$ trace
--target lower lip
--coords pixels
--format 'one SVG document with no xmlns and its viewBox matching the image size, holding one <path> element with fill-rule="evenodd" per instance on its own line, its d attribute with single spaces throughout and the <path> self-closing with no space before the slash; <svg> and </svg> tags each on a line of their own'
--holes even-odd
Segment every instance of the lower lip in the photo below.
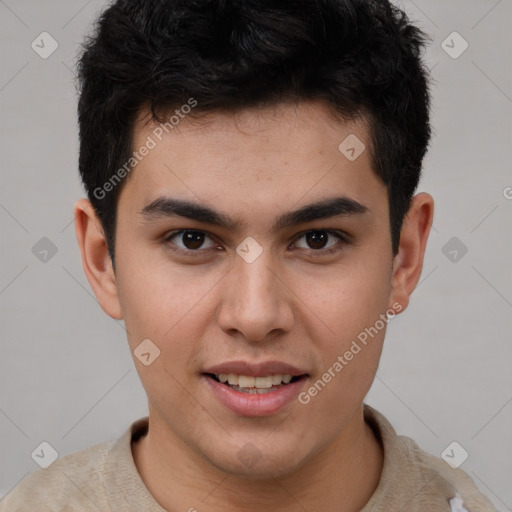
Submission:
<svg viewBox="0 0 512 512">
<path fill-rule="evenodd" d="M 202 375 L 218 400 L 229 409 L 240 416 L 255 417 L 266 416 L 274 414 L 282 409 L 296 398 L 304 384 L 306 379 L 303 377 L 296 381 L 280 387 L 273 391 L 265 393 L 251 394 L 237 391 L 205 375 Z"/>
</svg>

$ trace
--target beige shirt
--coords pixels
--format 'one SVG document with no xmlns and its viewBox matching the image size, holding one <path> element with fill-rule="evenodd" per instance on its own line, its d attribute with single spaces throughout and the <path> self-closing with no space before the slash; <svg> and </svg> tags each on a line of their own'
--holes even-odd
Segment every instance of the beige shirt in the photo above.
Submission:
<svg viewBox="0 0 512 512">
<path fill-rule="evenodd" d="M 134 422 L 119 439 L 99 444 L 62 457 L 45 469 L 37 470 L 26 478 L 0 502 L 0 512 L 80 512 L 84 511 L 105 512 L 165 512 L 149 492 L 137 471 L 132 454 L 131 443 L 147 432 L 149 418 L 145 417 Z M 364 410 L 365 420 L 372 428 L 383 447 L 384 458 L 382 474 L 377 488 L 362 512 L 498 512 L 478 490 L 471 478 L 462 469 L 453 469 L 445 462 L 422 451 L 413 440 L 397 434 L 385 417 L 366 404 Z"/>
</svg>

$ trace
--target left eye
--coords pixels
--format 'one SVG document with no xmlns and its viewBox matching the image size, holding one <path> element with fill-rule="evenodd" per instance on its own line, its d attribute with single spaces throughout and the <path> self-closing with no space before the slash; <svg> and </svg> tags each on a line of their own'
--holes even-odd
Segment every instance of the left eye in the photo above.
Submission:
<svg viewBox="0 0 512 512">
<path fill-rule="evenodd" d="M 298 240 L 304 238 L 312 251 L 315 252 L 334 252 L 337 250 L 341 250 L 342 243 L 349 243 L 342 234 L 333 231 L 325 230 L 313 230 L 302 234 Z M 335 237 L 339 241 L 326 246 L 329 236 Z"/>
</svg>

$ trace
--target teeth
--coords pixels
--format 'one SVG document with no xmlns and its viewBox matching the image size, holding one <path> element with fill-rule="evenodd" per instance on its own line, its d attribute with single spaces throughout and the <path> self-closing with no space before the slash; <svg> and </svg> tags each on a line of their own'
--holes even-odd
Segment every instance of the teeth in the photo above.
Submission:
<svg viewBox="0 0 512 512">
<path fill-rule="evenodd" d="M 273 378 L 272 376 L 267 376 L 265 377 L 259 377 L 255 378 L 255 387 L 258 388 L 262 389 L 267 388 L 272 388 Z"/>
<path fill-rule="evenodd" d="M 255 387 L 255 377 L 247 376 L 240 375 L 238 378 L 238 386 L 246 388 L 247 387 Z"/>
<path fill-rule="evenodd" d="M 250 388 L 267 389 L 276 386 L 283 384 L 289 384 L 293 376 L 289 375 L 271 375 L 260 377 L 258 377 L 230 374 L 218 374 L 216 376 L 221 383 L 227 383 L 232 386 L 237 386 L 243 388 Z"/>
</svg>

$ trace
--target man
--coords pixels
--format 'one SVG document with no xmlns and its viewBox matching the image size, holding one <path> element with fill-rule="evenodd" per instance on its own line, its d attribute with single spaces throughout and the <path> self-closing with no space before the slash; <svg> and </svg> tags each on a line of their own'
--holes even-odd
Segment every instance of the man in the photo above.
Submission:
<svg viewBox="0 0 512 512">
<path fill-rule="evenodd" d="M 397 436 L 387 419 L 363 402 L 376 374 L 388 321 L 405 309 L 419 280 L 433 213 L 433 198 L 425 193 L 414 195 L 430 137 L 428 79 L 420 57 L 425 35 L 388 1 L 338 0 L 296 1 L 119 0 L 104 11 L 79 63 L 80 173 L 89 196 L 75 205 L 76 232 L 86 275 L 104 312 L 124 321 L 131 353 L 148 397 L 149 417 L 136 420 L 120 439 L 68 455 L 28 477 L 0 504 L 0 510 L 242 511 L 490 511 L 494 509 L 468 476 L 422 451 L 412 440 Z"/>
</svg>

